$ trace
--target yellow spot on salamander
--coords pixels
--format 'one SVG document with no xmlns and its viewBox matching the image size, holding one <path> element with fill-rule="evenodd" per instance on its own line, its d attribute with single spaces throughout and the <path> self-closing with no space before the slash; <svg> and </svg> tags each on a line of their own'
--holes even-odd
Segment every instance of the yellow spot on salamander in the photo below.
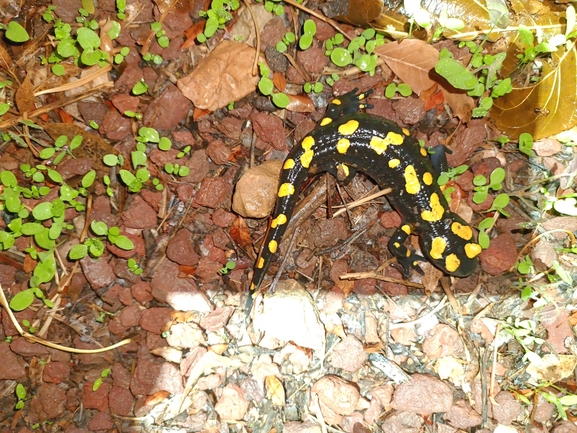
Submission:
<svg viewBox="0 0 577 433">
<path fill-rule="evenodd" d="M 433 259 L 437 260 L 441 259 L 445 250 L 447 245 L 446 240 L 440 237 L 435 237 L 432 242 L 430 253 L 430 255 Z"/>
<path fill-rule="evenodd" d="M 268 247 L 270 252 L 273 254 L 276 253 L 278 246 L 278 242 L 275 240 L 271 240 L 269 243 Z"/>
<path fill-rule="evenodd" d="M 313 137 L 312 136 L 308 136 L 304 138 L 301 144 L 301 147 L 305 150 L 310 150 L 314 144 L 315 142 Z"/>
<path fill-rule="evenodd" d="M 349 120 L 347 123 L 343 124 L 338 127 L 338 132 L 343 135 L 346 136 L 351 135 L 356 132 L 359 126 L 359 121 L 355 120 Z"/>
<path fill-rule="evenodd" d="M 428 156 L 427 155 L 427 150 L 423 147 L 421 147 L 420 150 L 421 155 L 424 157 Z"/>
<path fill-rule="evenodd" d="M 469 226 L 460 224 L 459 222 L 453 222 L 451 226 L 451 231 L 455 234 L 461 238 L 465 240 L 469 240 L 472 238 L 473 234 L 472 230 Z"/>
<path fill-rule="evenodd" d="M 264 260 L 261 256 L 259 259 L 256 267 L 260 269 L 262 269 L 264 265 Z"/>
<path fill-rule="evenodd" d="M 406 191 L 410 194 L 417 194 L 420 190 L 420 183 L 417 176 L 413 165 L 408 165 L 405 169 L 404 175 L 405 181 L 405 187 Z"/>
<path fill-rule="evenodd" d="M 288 183 L 284 183 L 279 187 L 278 196 L 279 197 L 283 197 L 294 194 L 295 190 L 295 188 L 292 184 Z"/>
<path fill-rule="evenodd" d="M 286 215 L 283 214 L 279 214 L 278 216 L 271 221 L 271 228 L 276 228 L 276 227 L 284 224 L 287 222 L 287 218 Z"/>
<path fill-rule="evenodd" d="M 321 126 L 325 126 L 331 123 L 332 121 L 332 119 L 327 117 L 325 118 L 323 118 L 320 123 Z"/>
<path fill-rule="evenodd" d="M 304 168 L 309 168 L 311 162 L 314 156 L 314 151 L 309 149 L 310 150 L 306 150 L 301 156 L 300 159 L 301 163 Z"/>
<path fill-rule="evenodd" d="M 467 243 L 464 248 L 467 256 L 467 257 L 471 259 L 475 257 L 479 254 L 480 254 L 482 249 L 481 246 L 475 243 Z"/>
<path fill-rule="evenodd" d="M 430 222 L 435 222 L 441 220 L 443 216 L 445 210 L 441 204 L 439 197 L 437 193 L 433 193 L 430 198 L 430 203 L 431 211 L 426 210 L 421 212 L 421 216 L 423 220 Z"/>
<path fill-rule="evenodd" d="M 401 135 L 397 133 L 390 131 L 387 135 L 385 139 L 391 144 L 394 145 L 401 145 L 404 141 L 404 137 Z"/>
<path fill-rule="evenodd" d="M 411 229 L 409 225 L 405 224 L 406 225 L 401 226 L 401 230 L 407 234 L 408 235 L 412 234 L 411 233 Z"/>
<path fill-rule="evenodd" d="M 331 104 L 338 105 L 339 105 L 340 107 L 341 103 L 340 99 L 336 98 L 332 100 L 331 103 Z"/>
<path fill-rule="evenodd" d="M 389 132 L 385 138 L 383 138 L 376 136 L 372 136 L 370 143 L 370 147 L 379 155 L 383 154 L 387 149 L 389 145 L 399 145 L 403 143 L 404 139 L 402 135 L 393 132 Z"/>
<path fill-rule="evenodd" d="M 348 177 L 350 173 L 349 167 L 345 164 L 340 164 L 340 168 L 343 172 L 346 178 L 347 177 Z"/>
<path fill-rule="evenodd" d="M 411 256 L 411 251 L 407 250 L 406 255 L 407 258 Z"/>
<path fill-rule="evenodd" d="M 458 257 L 454 254 L 450 254 L 445 260 L 445 266 L 446 270 L 450 272 L 454 272 L 458 269 L 460 265 L 460 261 Z"/>
<path fill-rule="evenodd" d="M 292 169 L 295 165 L 295 160 L 290 158 L 286 160 L 285 161 L 283 165 L 283 169 L 288 170 Z"/>
<path fill-rule="evenodd" d="M 349 140 L 345 138 L 340 138 L 337 143 L 336 148 L 339 153 L 344 154 L 346 153 L 350 145 L 350 141 Z"/>
<path fill-rule="evenodd" d="M 400 244 L 397 242 L 396 242 L 392 245 L 394 245 L 394 247 L 398 249 L 399 247 L 400 249 Z"/>
<path fill-rule="evenodd" d="M 401 161 L 400 160 L 395 158 L 396 159 L 391 159 L 388 163 L 389 167 L 393 169 L 399 166 Z"/>
<path fill-rule="evenodd" d="M 431 173 L 429 172 L 425 172 L 423 175 L 423 182 L 427 185 L 431 185 L 433 182 L 433 177 Z"/>
<path fill-rule="evenodd" d="M 255 286 L 254 283 L 251 283 L 250 287 L 250 291 L 254 291 L 255 290 Z"/>
<path fill-rule="evenodd" d="M 410 135 L 410 131 L 406 128 L 402 128 L 402 132 L 406 135 L 408 136 Z"/>
</svg>

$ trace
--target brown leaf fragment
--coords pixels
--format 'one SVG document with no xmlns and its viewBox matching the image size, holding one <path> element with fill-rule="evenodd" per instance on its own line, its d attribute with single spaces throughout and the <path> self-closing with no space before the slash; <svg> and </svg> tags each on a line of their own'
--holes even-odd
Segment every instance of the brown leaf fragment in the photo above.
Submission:
<svg viewBox="0 0 577 433">
<path fill-rule="evenodd" d="M 252 67 L 256 52 L 254 48 L 243 43 L 224 40 L 208 56 L 201 61 L 192 73 L 178 81 L 178 87 L 186 97 L 190 99 L 197 108 L 214 111 L 227 105 L 232 101 L 237 101 L 255 90 L 259 77 L 252 75 Z"/>
<path fill-rule="evenodd" d="M 285 400 L 285 394 L 283 386 L 281 381 L 274 375 L 270 375 L 265 378 L 265 384 L 267 391 L 267 395 L 274 405 L 280 407 L 284 406 Z"/>
<path fill-rule="evenodd" d="M 89 158 L 93 163 L 92 167 L 98 171 L 109 171 L 109 168 L 103 164 L 102 159 L 107 154 L 118 154 L 118 151 L 108 142 L 98 135 L 85 130 L 75 124 L 57 123 L 47 123 L 41 125 L 45 131 L 49 134 L 52 139 L 56 140 L 59 136 L 64 135 L 71 140 L 74 136 L 79 135 L 83 138 L 83 143 L 76 149 L 72 151 L 76 158 Z"/>
<path fill-rule="evenodd" d="M 15 96 L 15 102 L 19 112 L 22 114 L 26 113 L 35 109 L 34 100 L 34 94 L 33 87 L 31 81 L 31 74 L 27 74 L 25 78 L 17 90 Z"/>
<path fill-rule="evenodd" d="M 243 218 L 239 216 L 235 221 L 232 226 L 230 230 L 230 234 L 232 239 L 243 249 L 250 250 L 249 248 L 252 244 L 252 239 L 250 235 L 250 230 L 247 225 Z"/>
<path fill-rule="evenodd" d="M 458 92 L 454 89 L 443 79 L 435 73 L 434 67 L 439 58 L 439 51 L 435 48 L 423 41 L 414 39 L 406 39 L 399 42 L 394 42 L 377 47 L 375 51 L 404 83 L 408 84 L 414 92 L 418 95 L 436 85 L 440 87 L 446 101 L 456 116 L 465 122 L 469 121 L 474 106 L 473 101 L 466 93 Z"/>
<path fill-rule="evenodd" d="M 3 43 L 0 40 L 0 68 L 2 68 L 6 70 L 7 71 L 11 71 L 13 67 L 13 61 L 10 55 L 6 49 Z"/>
</svg>

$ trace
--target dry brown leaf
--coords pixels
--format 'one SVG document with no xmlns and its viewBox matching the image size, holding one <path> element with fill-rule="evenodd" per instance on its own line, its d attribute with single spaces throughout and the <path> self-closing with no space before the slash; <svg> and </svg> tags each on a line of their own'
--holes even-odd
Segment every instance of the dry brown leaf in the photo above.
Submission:
<svg viewBox="0 0 577 433">
<path fill-rule="evenodd" d="M 109 143 L 99 135 L 93 134 L 74 124 L 60 123 L 47 123 L 40 126 L 50 135 L 52 139 L 56 140 L 59 136 L 64 135 L 71 139 L 77 135 L 83 136 L 83 141 L 80 147 L 73 151 L 74 156 L 78 158 L 89 158 L 92 162 L 92 167 L 98 171 L 109 171 L 109 167 L 105 166 L 102 161 L 103 157 L 107 154 L 118 154 L 118 151 Z"/>
<path fill-rule="evenodd" d="M 0 68 L 2 68 L 9 72 L 11 71 L 13 67 L 13 63 L 12 59 L 10 55 L 1 41 L 0 42 Z"/>
<path fill-rule="evenodd" d="M 274 405 L 280 407 L 284 406 L 285 400 L 285 394 L 283 386 L 279 379 L 275 375 L 270 375 L 265 378 L 265 384 L 267 391 L 267 395 Z"/>
<path fill-rule="evenodd" d="M 34 90 L 31 81 L 31 75 L 29 72 L 17 90 L 15 96 L 15 102 L 17 107 L 20 114 L 24 114 L 35 109 L 34 100 Z"/>
<path fill-rule="evenodd" d="M 406 39 L 399 42 L 389 43 L 376 48 L 375 52 L 382 58 L 391 70 L 418 95 L 434 86 L 438 85 L 442 90 L 445 100 L 457 117 L 466 122 L 470 119 L 471 113 L 474 106 L 473 100 L 464 93 L 458 93 L 443 79 L 434 72 L 434 67 L 439 58 L 439 51 L 424 41 L 413 39 Z"/>
<path fill-rule="evenodd" d="M 286 108 L 290 111 L 297 112 L 305 113 L 314 112 L 316 109 L 312 101 L 309 96 L 305 94 L 299 95 L 287 95 L 290 101 Z"/>
<path fill-rule="evenodd" d="M 178 81 L 177 85 L 184 95 L 191 100 L 196 107 L 213 111 L 226 106 L 231 102 L 237 101 L 255 90 L 259 77 L 252 75 L 252 68 L 256 51 L 254 48 L 242 43 L 225 40 L 220 43 L 210 54 L 201 61 L 192 73 Z"/>
<path fill-rule="evenodd" d="M 232 239 L 242 248 L 248 251 L 251 251 L 252 239 L 250 235 L 250 230 L 247 225 L 243 218 L 239 216 L 237 217 L 230 230 L 230 234 Z"/>
</svg>

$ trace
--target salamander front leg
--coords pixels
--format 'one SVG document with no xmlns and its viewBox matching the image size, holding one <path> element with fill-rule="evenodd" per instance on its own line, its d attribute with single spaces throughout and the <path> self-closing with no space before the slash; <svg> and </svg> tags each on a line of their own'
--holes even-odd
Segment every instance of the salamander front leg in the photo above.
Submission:
<svg viewBox="0 0 577 433">
<path fill-rule="evenodd" d="M 409 277 L 411 268 L 416 270 L 419 274 L 424 275 L 423 270 L 418 265 L 417 261 L 424 261 L 425 258 L 410 251 L 404 244 L 411 232 L 411 225 L 405 224 L 398 229 L 397 229 L 389 241 L 388 246 L 390 251 L 396 258 L 402 269 L 401 271 L 405 279 Z"/>
</svg>

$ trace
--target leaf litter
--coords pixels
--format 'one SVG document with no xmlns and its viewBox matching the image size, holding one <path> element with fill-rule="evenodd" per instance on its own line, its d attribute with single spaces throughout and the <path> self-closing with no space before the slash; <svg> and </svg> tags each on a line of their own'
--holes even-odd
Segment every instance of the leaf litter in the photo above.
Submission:
<svg viewBox="0 0 577 433">
<path fill-rule="evenodd" d="M 1 80 L 19 77 L 3 94 L 15 107 L 0 122 L 14 142 L 3 144 L 0 165 L 29 185 L 20 165 L 30 164 L 32 143 L 44 148 L 59 137 L 82 137 L 84 144 L 61 162 L 72 178 L 96 169 L 103 178 L 131 168 L 140 128 L 158 121 L 177 151 L 170 163 L 187 166 L 195 180 L 189 183 L 163 170 L 165 162 L 152 140 L 142 153 L 150 156 L 149 172 L 165 189 L 147 187 L 128 194 L 121 183 L 95 184 L 92 201 L 81 199 L 89 211 L 67 209 L 70 225 L 56 248 L 58 279 L 41 285 L 60 308 L 46 309 L 39 301 L 14 316 L 27 328 L 14 328 L 3 311 L 0 378 L 9 390 L 22 383 L 26 393 L 3 393 L 3 427 L 15 432 L 38 424 L 52 431 L 152 431 L 167 428 L 177 431 L 258 431 L 338 428 L 343 431 L 402 431 L 408 424 L 422 429 L 432 413 L 437 431 L 484 427 L 493 431 L 533 423 L 545 428 L 562 428 L 573 416 L 575 355 L 571 241 L 575 218 L 548 216 L 547 202 L 571 216 L 572 183 L 535 188 L 545 171 L 562 179 L 574 175 L 566 139 L 536 145 L 531 163 L 512 147 L 498 147 L 492 125 L 480 120 L 486 134 L 472 134 L 473 99 L 431 74 L 440 50 L 416 38 L 389 43 L 375 49 L 385 64 L 377 75 L 339 80 L 332 91 L 339 95 L 355 87 L 376 89 L 369 111 L 396 121 L 412 118 L 410 110 L 424 105 L 433 116 L 419 122 L 420 139 L 457 147 L 453 156 L 469 162 L 470 171 L 454 184 L 452 204 L 471 219 L 488 210 L 472 202 L 472 178 L 506 166 L 506 190 L 515 201 L 492 227 L 493 249 L 483 252 L 481 270 L 469 278 L 450 282 L 433 269 L 407 286 L 396 269 L 386 265 L 386 230 L 380 202 L 347 208 L 346 224 L 326 225 L 341 229 L 323 230 L 327 200 L 306 202 L 302 227 L 281 246 L 290 279 L 279 283 L 273 292 L 256 301 L 248 327 L 244 301 L 255 254 L 267 222 L 254 220 L 255 212 L 231 211 L 233 193 L 254 206 L 259 181 L 238 182 L 253 160 L 282 160 L 286 153 L 285 138 L 301 124 L 303 137 L 320 117 L 329 93 L 300 100 L 307 108 L 275 113 L 283 122 L 267 120 L 270 107 L 253 97 L 259 77 L 253 70 L 257 50 L 246 43 L 223 39 L 227 32 L 249 42 L 251 21 L 218 32 L 209 45 L 186 44 L 186 52 L 160 47 L 146 20 L 195 22 L 186 34 L 177 32 L 173 44 L 180 47 L 202 28 L 198 11 L 209 6 L 196 1 L 184 8 L 168 2 L 156 4 L 161 15 L 146 6 L 129 12 L 132 25 L 122 28 L 122 45 L 167 57 L 163 66 L 141 65 L 139 55 L 114 71 L 115 87 L 75 88 L 68 77 L 50 91 L 40 90 L 42 74 L 23 74 L 21 59 L 25 56 L 28 71 L 44 68 L 28 52 L 42 50 L 44 40 L 35 39 L 28 46 L 0 45 Z M 529 86 L 516 85 L 490 112 L 498 128 L 513 137 L 529 131 L 537 139 L 574 127 L 575 74 L 571 74 L 575 48 L 573 44 L 543 61 L 542 80 Z M 79 267 L 68 260 L 68 250 L 85 239 L 91 220 L 117 226 L 142 248 L 133 258 L 107 246 L 99 259 L 83 258 Z M 42 258 L 29 256 L 30 239 L 22 235 L 12 250 L 1 252 L 0 281 L 8 299 L 27 288 L 29 277 L 15 262 L 32 272 Z M 422 4 L 436 19 L 446 7 L 449 16 L 468 16 L 466 27 L 446 36 L 491 29 L 486 7 L 476 2 L 432 2 Z M 537 2 L 512 2 L 511 25 L 548 26 L 558 33 L 561 13 Z M 289 26 L 279 18 L 259 19 L 262 45 L 274 46 L 287 30 L 298 28 L 296 11 L 287 3 Z M 545 240 L 528 249 L 532 279 L 519 286 L 511 268 L 534 229 Z M 137 107 L 145 122 L 117 110 L 112 97 L 127 94 L 138 81 L 148 86 Z M 352 201 L 370 194 L 374 187 L 368 178 L 357 178 L 337 195 L 330 193 L 329 209 L 341 200 Z M 407 30 L 405 11 L 399 9 L 370 21 L 361 15 L 347 20 L 360 25 L 395 25 L 393 37 Z M 295 69 L 275 74 L 274 84 L 297 101 L 302 75 Z M 382 98 L 383 90 L 395 79 L 410 85 L 422 102 Z M 207 146 L 217 138 L 231 150 L 224 159 L 209 159 Z M 102 350 L 120 341 L 124 345 L 107 353 L 66 353 L 59 346 Z M 124 163 L 112 170 L 102 160 L 107 155 L 124 156 Z M 88 125 L 97 118 L 105 135 L 118 134 L 113 144 Z M 360 2 L 357 12 L 383 9 L 382 2 Z M 40 120 L 46 134 L 20 125 L 28 119 Z M 312 77 L 314 63 L 299 65 L 297 55 L 290 62 Z M 435 127 L 446 104 L 452 112 L 441 128 Z M 349 271 L 363 272 L 363 280 L 340 280 Z M 51 198 L 27 198 L 30 210 Z M 182 94 L 194 103 L 194 115 L 183 102 Z M 115 50 L 116 41 L 103 39 L 107 50 Z M 84 90 L 78 99 L 61 91 Z M 112 12 L 102 9 L 100 18 L 114 19 Z M 56 341 L 60 345 L 45 349 L 44 340 Z M 241 127 L 226 130 L 226 118 Z M 358 223 L 368 233 L 357 240 Z M 310 101 L 318 104 L 310 122 Z M 135 268 L 127 267 L 128 257 L 137 259 Z M 507 37 L 509 46 L 519 48 L 514 38 Z M 79 103 L 89 92 L 93 99 Z"/>
</svg>

